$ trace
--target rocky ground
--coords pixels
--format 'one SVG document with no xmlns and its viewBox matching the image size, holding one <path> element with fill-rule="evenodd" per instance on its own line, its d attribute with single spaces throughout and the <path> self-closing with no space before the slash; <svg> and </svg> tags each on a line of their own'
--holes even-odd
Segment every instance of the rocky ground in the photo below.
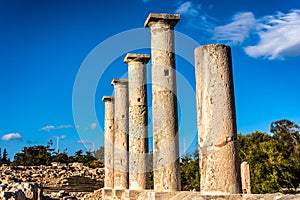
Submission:
<svg viewBox="0 0 300 200">
<path fill-rule="evenodd" d="M 101 192 L 99 189 L 103 187 L 104 169 L 97 168 L 93 169 L 85 166 L 81 163 L 72 163 L 68 165 L 57 163 L 52 163 L 52 166 L 4 166 L 0 167 L 0 199 L 10 200 L 11 199 L 23 200 L 33 199 L 31 200 L 52 199 L 52 200 L 59 199 L 94 199 L 92 198 L 99 199 L 101 196 Z"/>
</svg>

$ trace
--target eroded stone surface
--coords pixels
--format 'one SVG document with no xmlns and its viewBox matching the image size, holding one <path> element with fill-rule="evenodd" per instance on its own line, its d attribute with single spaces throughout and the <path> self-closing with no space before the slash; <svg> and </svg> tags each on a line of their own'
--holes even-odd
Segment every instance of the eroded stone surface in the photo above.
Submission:
<svg viewBox="0 0 300 200">
<path fill-rule="evenodd" d="M 43 193 L 45 198 L 47 197 L 52 198 L 61 198 L 69 196 L 71 198 L 81 198 L 86 194 L 103 187 L 104 169 L 100 168 L 93 169 L 83 165 L 82 163 L 72 163 L 68 164 L 52 163 L 52 166 L 4 166 L 0 167 L 0 174 L 1 190 L 0 195 L 14 195 L 20 197 L 25 195 L 28 199 L 35 199 L 37 193 L 38 199 Z"/>
<path fill-rule="evenodd" d="M 18 183 L 2 184 L 0 187 L 0 199 L 20 200 L 29 200 L 27 199 L 34 200 L 42 200 L 42 195 L 43 191 L 42 189 L 42 185 L 37 183 L 31 182 L 22 182 Z"/>
<path fill-rule="evenodd" d="M 232 194 L 241 192 L 240 167 L 238 156 L 235 108 L 232 72 L 231 51 L 229 46 L 221 45 L 208 45 L 195 48 L 196 83 L 198 130 L 199 154 L 201 178 L 201 190 L 202 194 Z"/>
<path fill-rule="evenodd" d="M 180 15 L 164 14 L 150 14 L 145 23 L 145 27 L 151 27 L 151 41 L 152 63 L 152 109 L 153 131 L 153 140 L 154 189 L 158 191 L 173 191 L 180 190 L 179 153 L 178 128 L 178 121 L 176 89 L 176 72 L 174 46 L 174 33 L 173 28 L 180 19 Z"/>
<path fill-rule="evenodd" d="M 150 59 L 150 55 L 146 54 L 134 54 L 128 53 L 123 61 L 128 64 L 129 94 L 129 189 L 149 189 L 149 175 L 148 150 L 148 115 L 147 96 L 146 73 L 146 65 Z"/>
<path fill-rule="evenodd" d="M 115 130 L 114 151 L 114 189 L 127 189 L 128 187 L 128 130 L 128 81 L 125 79 L 113 79 L 112 84 L 114 87 L 114 126 Z"/>
<path fill-rule="evenodd" d="M 284 200 L 296 200 L 300 199 L 300 195 L 290 195 L 278 193 L 272 194 L 239 194 L 217 195 L 204 195 L 199 192 L 191 191 L 181 191 L 159 192 L 151 190 L 119 190 L 117 191 L 107 191 L 107 195 L 105 199 L 115 199 L 138 200 L 192 200 L 248 200 L 279 200 L 277 199 Z"/>
<path fill-rule="evenodd" d="M 251 188 L 250 175 L 250 171 L 249 164 L 247 162 L 243 162 L 241 165 L 241 178 L 242 188 L 242 192 L 245 194 L 251 194 Z"/>
<path fill-rule="evenodd" d="M 173 27 L 177 24 L 180 19 L 180 15 L 178 14 L 173 14 L 157 13 L 150 13 L 147 18 L 144 24 L 144 27 L 150 27 L 151 25 L 151 23 L 157 23 L 159 21 L 164 21 L 168 24 L 169 24 Z"/>
<path fill-rule="evenodd" d="M 104 152 L 105 170 L 105 174 L 104 187 L 107 188 L 113 188 L 114 186 L 114 135 L 114 104 L 113 97 L 111 96 L 104 96 L 102 100 L 105 104 L 105 109 L 104 130 L 104 146 L 105 154 Z"/>
</svg>

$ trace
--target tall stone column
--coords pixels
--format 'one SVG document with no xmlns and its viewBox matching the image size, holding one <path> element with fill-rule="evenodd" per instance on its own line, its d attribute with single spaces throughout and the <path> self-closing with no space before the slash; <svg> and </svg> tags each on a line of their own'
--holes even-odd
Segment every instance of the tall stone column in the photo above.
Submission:
<svg viewBox="0 0 300 200">
<path fill-rule="evenodd" d="M 114 87 L 114 111 L 115 121 L 114 119 L 115 127 L 114 125 L 115 130 L 114 151 L 114 189 L 128 189 L 128 81 L 125 79 L 113 79 L 112 83 L 111 83 Z"/>
<path fill-rule="evenodd" d="M 149 189 L 148 148 L 148 117 L 147 96 L 146 73 L 146 65 L 150 59 L 150 55 L 146 54 L 134 54 L 128 53 L 123 61 L 128 64 L 128 76 L 129 84 L 128 82 L 129 92 L 129 189 L 138 190 L 145 189 Z"/>
<path fill-rule="evenodd" d="M 241 178 L 242 186 L 242 190 L 244 194 L 251 194 L 251 187 L 250 172 L 250 168 L 248 163 L 247 162 L 243 162 L 241 165 Z"/>
<path fill-rule="evenodd" d="M 180 18 L 180 14 L 150 14 L 145 22 L 145 27 L 150 27 L 151 31 L 151 42 L 152 64 L 152 111 L 153 133 L 153 149 L 154 153 L 153 157 L 154 173 L 154 189 L 158 191 L 176 191 L 181 189 L 180 179 L 180 175 L 178 130 L 178 116 L 176 90 L 176 74 L 175 59 L 174 36 L 174 28 Z"/>
<path fill-rule="evenodd" d="M 113 97 L 111 96 L 105 96 L 101 99 L 105 104 L 105 109 L 104 130 L 104 154 L 105 168 L 105 172 L 104 187 L 108 189 L 112 189 L 114 186 L 114 134 L 114 106 Z"/>
<path fill-rule="evenodd" d="M 241 192 L 240 166 L 238 157 L 237 136 L 235 107 L 233 81 L 232 69 L 231 50 L 229 46 L 219 44 L 215 45 L 208 45 L 199 47 L 195 49 L 196 83 L 197 109 L 198 125 L 199 160 L 200 164 L 201 184 L 201 194 L 233 194 Z"/>
</svg>

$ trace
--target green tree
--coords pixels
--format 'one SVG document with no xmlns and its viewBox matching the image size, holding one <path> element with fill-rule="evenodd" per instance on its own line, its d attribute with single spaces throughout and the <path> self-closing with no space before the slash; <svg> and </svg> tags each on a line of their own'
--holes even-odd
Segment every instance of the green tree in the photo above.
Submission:
<svg viewBox="0 0 300 200">
<path fill-rule="evenodd" d="M 46 147 L 44 146 L 39 145 L 39 146 L 24 147 L 21 153 L 17 153 L 14 157 L 14 162 L 13 160 L 12 165 L 16 166 L 19 165 L 29 166 L 44 165 L 50 165 L 52 157 L 47 146 Z"/>
<path fill-rule="evenodd" d="M 94 152 L 96 158 L 100 160 L 101 163 L 104 163 L 104 147 L 103 146 L 99 146 L 101 147 Z"/>
<path fill-rule="evenodd" d="M 187 154 L 182 158 L 181 159 L 180 165 L 181 181 L 182 190 L 187 191 L 191 190 L 195 190 L 199 191 L 200 189 L 200 181 L 199 164 L 199 160 L 198 151 L 196 151 L 193 153 Z"/>
<path fill-rule="evenodd" d="M 64 163 L 68 164 L 69 162 L 69 158 L 67 154 L 67 152 L 63 152 L 61 153 L 54 153 L 52 156 L 51 162 L 57 162 Z"/>
<path fill-rule="evenodd" d="M 281 173 L 279 175 L 279 181 L 281 186 L 288 189 L 292 189 L 295 193 L 299 186 L 300 180 L 300 154 L 299 150 L 300 136 L 299 132 L 300 128 L 299 125 L 295 124 L 295 123 L 285 119 L 283 119 L 272 123 L 270 130 L 273 135 L 273 140 L 276 144 L 277 150 L 282 153 Z"/>
<path fill-rule="evenodd" d="M 154 187 L 154 173 L 153 169 L 154 171 L 153 166 L 153 151 L 150 151 L 148 154 L 149 170 L 149 177 L 150 181 L 149 179 L 150 185 L 150 189 L 153 189 Z"/>
<path fill-rule="evenodd" d="M 291 121 L 285 120 L 279 120 L 271 124 L 271 135 L 266 133 L 258 132 L 246 135 L 238 134 L 239 154 L 241 161 L 247 161 L 250 166 L 252 193 L 263 193 L 286 192 L 286 188 L 290 192 L 296 192 L 297 187 L 299 187 L 300 179 L 300 167 L 299 126 Z"/>
<path fill-rule="evenodd" d="M 83 163 L 83 164 L 92 168 L 99 168 L 104 166 L 102 162 L 98 159 L 90 152 L 89 151 L 84 154 L 83 155 L 83 150 L 77 150 L 79 151 L 75 152 L 74 156 L 70 156 L 68 160 L 69 163 L 74 162 L 78 162 Z"/>
<path fill-rule="evenodd" d="M 0 166 L 3 164 L 2 159 L 2 149 L 0 147 Z"/>
<path fill-rule="evenodd" d="M 7 149 L 5 148 L 4 147 L 2 158 L 1 157 L 2 164 L 6 164 L 9 165 L 10 163 L 10 161 L 8 157 Z"/>
</svg>

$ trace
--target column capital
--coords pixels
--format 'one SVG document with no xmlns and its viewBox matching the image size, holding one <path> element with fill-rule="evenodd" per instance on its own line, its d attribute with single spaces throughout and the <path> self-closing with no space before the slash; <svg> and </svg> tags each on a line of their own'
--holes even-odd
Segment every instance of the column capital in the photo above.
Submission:
<svg viewBox="0 0 300 200">
<path fill-rule="evenodd" d="M 127 86 L 128 84 L 128 80 L 126 79 L 114 78 L 111 83 L 112 86 L 120 85 L 124 85 Z"/>
<path fill-rule="evenodd" d="M 113 97 L 111 96 L 103 96 L 102 101 L 104 102 L 108 102 L 113 100 Z"/>
<path fill-rule="evenodd" d="M 122 62 L 129 64 L 127 63 L 134 62 L 140 62 L 144 64 L 147 64 L 148 63 L 150 59 L 150 55 L 148 54 L 140 54 L 128 53 L 124 59 L 124 61 Z"/>
<path fill-rule="evenodd" d="M 154 13 L 150 13 L 147 18 L 144 24 L 144 27 L 150 27 L 154 24 L 158 23 L 158 22 L 170 25 L 172 29 L 177 24 L 180 19 L 180 14 L 163 14 L 165 13 L 158 14 Z"/>
</svg>

